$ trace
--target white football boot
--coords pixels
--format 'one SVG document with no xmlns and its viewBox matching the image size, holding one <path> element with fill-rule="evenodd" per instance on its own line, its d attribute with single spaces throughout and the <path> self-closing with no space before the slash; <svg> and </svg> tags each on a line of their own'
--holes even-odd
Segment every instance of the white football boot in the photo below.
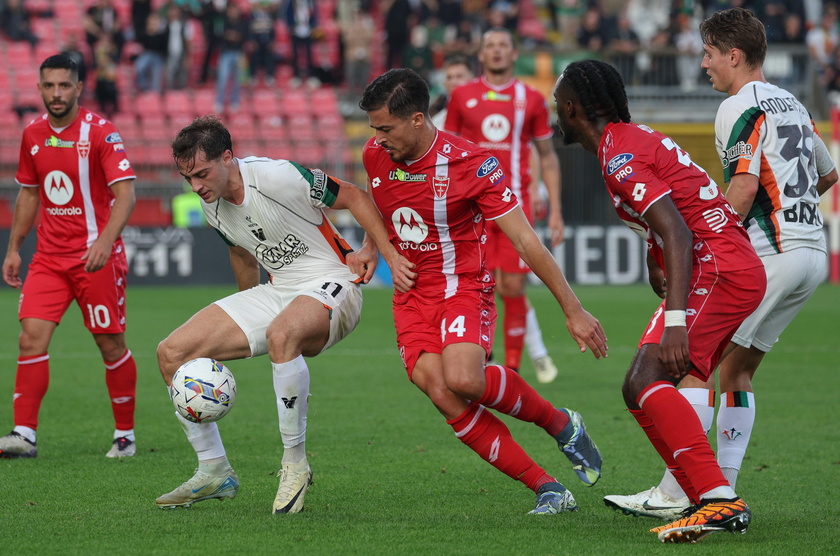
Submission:
<svg viewBox="0 0 840 556">
<path fill-rule="evenodd" d="M 195 502 L 211 499 L 235 498 L 239 488 L 238 477 L 231 467 L 223 475 L 209 475 L 198 469 L 193 477 L 174 490 L 156 499 L 156 505 L 164 510 L 179 507 L 189 508 Z"/>
<path fill-rule="evenodd" d="M 604 497 L 604 502 L 607 506 L 620 511 L 627 515 L 659 518 L 671 521 L 683 517 L 684 513 L 691 505 L 688 498 L 673 499 L 658 488 L 657 485 L 647 490 L 633 495 L 610 495 Z"/>
<path fill-rule="evenodd" d="M 303 511 L 305 496 L 312 482 L 312 472 L 304 458 L 301 462 L 283 464 L 278 474 L 280 478 L 279 484 L 273 507 L 273 513 L 277 514 L 296 513 Z"/>
</svg>

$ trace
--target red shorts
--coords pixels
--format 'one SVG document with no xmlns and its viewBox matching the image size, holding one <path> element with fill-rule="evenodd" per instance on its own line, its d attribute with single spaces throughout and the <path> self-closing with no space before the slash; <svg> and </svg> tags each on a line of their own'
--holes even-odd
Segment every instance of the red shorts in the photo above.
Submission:
<svg viewBox="0 0 840 556">
<path fill-rule="evenodd" d="M 460 293 L 442 302 L 429 302 L 410 294 L 395 295 L 393 309 L 398 347 L 410 380 L 416 362 L 424 352 L 440 354 L 446 345 L 466 342 L 480 345 L 489 356 L 493 344 L 497 314 L 495 306 L 493 290 L 487 291 L 468 291 Z"/>
<path fill-rule="evenodd" d="M 89 273 L 84 271 L 85 262 L 76 257 L 43 256 L 36 252 L 28 269 L 20 297 L 19 319 L 34 318 L 59 323 L 74 298 L 81 309 L 85 325 L 93 334 L 115 334 L 124 332 L 126 327 L 125 293 L 127 269 L 127 262 L 124 251 L 113 253 L 104 267 L 97 272 Z"/>
<path fill-rule="evenodd" d="M 740 325 L 758 306 L 763 298 L 766 286 L 766 277 L 763 267 L 717 274 L 706 272 L 693 276 L 692 286 L 688 297 L 686 321 L 688 334 L 690 360 L 695 368 L 689 373 L 705 381 L 716 367 L 725 348 Z M 639 344 L 659 343 L 664 329 L 664 313 L 665 301 L 663 301 L 653 316 Z"/>
<path fill-rule="evenodd" d="M 486 248 L 486 268 L 491 271 L 500 270 L 505 273 L 518 274 L 526 274 L 530 272 L 528 265 L 520 258 L 518 253 L 513 246 L 510 240 L 502 231 L 494 221 L 487 221 L 485 230 L 487 235 Z M 523 205 L 523 210 L 529 222 L 533 224 L 530 208 L 530 201 L 528 201 L 528 208 L 526 211 Z"/>
</svg>

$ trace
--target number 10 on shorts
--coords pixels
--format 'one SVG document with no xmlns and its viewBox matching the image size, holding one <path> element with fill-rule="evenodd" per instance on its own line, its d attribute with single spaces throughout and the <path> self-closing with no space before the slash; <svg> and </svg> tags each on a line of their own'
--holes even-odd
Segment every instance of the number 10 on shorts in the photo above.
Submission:
<svg viewBox="0 0 840 556">
<path fill-rule="evenodd" d="M 87 308 L 89 317 L 90 328 L 100 327 L 101 328 L 107 328 L 110 324 L 110 316 L 107 307 L 103 305 L 98 305 L 94 306 L 90 304 L 87 304 Z"/>
</svg>

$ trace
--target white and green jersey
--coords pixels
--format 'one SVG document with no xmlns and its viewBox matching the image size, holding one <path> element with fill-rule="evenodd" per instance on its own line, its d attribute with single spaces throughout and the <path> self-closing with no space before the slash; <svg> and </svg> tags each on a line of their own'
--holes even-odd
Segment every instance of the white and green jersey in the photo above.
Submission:
<svg viewBox="0 0 840 556">
<path fill-rule="evenodd" d="M 815 128 L 809 113 L 791 93 L 772 84 L 755 81 L 747 84 L 721 103 L 715 120 L 716 146 L 723 165 L 725 182 L 730 182 L 733 175 L 746 172 L 759 177 L 759 188 L 745 223 L 751 241 L 760 257 L 806 246 L 826 251 L 822 217 L 818 208 L 819 198 L 816 189 L 819 176 L 828 174 L 831 169 L 819 172 L 815 152 Z M 821 148 L 825 148 L 821 141 L 817 141 Z"/>
<path fill-rule="evenodd" d="M 207 221 L 230 244 L 242 247 L 249 251 L 272 277 L 273 282 L 298 282 L 329 278 L 356 281 L 360 278 L 346 266 L 346 255 L 353 251 L 325 215 L 323 209 L 332 206 L 338 196 L 339 182 L 319 170 L 310 170 L 290 161 L 253 157 L 237 159 L 245 188 L 244 201 L 238 206 L 219 198 L 216 202 L 202 205 Z"/>
</svg>

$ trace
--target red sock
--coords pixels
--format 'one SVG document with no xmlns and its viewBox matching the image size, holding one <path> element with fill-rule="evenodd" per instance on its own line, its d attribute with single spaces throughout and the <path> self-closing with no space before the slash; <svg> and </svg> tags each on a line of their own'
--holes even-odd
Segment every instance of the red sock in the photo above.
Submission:
<svg viewBox="0 0 840 556">
<path fill-rule="evenodd" d="M 651 384 L 640 393 L 637 403 L 652 422 L 658 434 L 673 455 L 673 459 L 685 473 L 694 488 L 694 494 L 701 494 L 720 486 L 728 486 L 728 481 L 724 478 L 698 417 L 691 405 L 677 390 L 672 384 L 663 381 Z"/>
<path fill-rule="evenodd" d="M 137 370 L 135 361 L 128 349 L 123 356 L 113 363 L 105 362 L 106 371 L 105 375 L 106 383 L 108 389 L 115 421 L 115 428 L 119 430 L 130 430 L 134 428 L 134 416 L 136 401 L 136 388 Z"/>
<path fill-rule="evenodd" d="M 48 353 L 37 355 L 19 357 L 17 366 L 13 406 L 15 426 L 24 426 L 36 430 L 38 423 L 38 417 L 41 404 L 49 386 L 49 357 Z"/>
<path fill-rule="evenodd" d="M 556 436 L 565 426 L 569 421 L 568 415 L 557 410 L 549 401 L 544 398 L 517 373 L 511 369 L 497 365 L 492 365 L 485 368 L 485 378 L 486 384 L 485 391 L 478 403 L 526 422 L 531 422 L 544 429 L 552 436 Z"/>
<path fill-rule="evenodd" d="M 542 484 L 557 481 L 536 464 L 513 438 L 504 423 L 484 407 L 473 401 L 462 415 L 446 422 L 454 429 L 457 438 L 474 451 L 483 459 L 499 470 L 513 479 L 521 482 L 536 492 Z"/>
<path fill-rule="evenodd" d="M 640 426 L 648 437 L 651 443 L 662 458 L 678 483 L 689 498 L 694 503 L 699 503 L 699 496 L 694 492 L 694 488 L 684 472 L 675 461 L 672 453 L 665 444 L 648 416 L 641 410 L 629 410 Z"/>
<path fill-rule="evenodd" d="M 505 357 L 505 365 L 513 369 L 519 369 L 523 350 L 526 327 L 527 309 L 526 296 L 520 296 L 518 297 L 503 297 L 502 299 L 504 306 L 504 335 Z"/>
</svg>

